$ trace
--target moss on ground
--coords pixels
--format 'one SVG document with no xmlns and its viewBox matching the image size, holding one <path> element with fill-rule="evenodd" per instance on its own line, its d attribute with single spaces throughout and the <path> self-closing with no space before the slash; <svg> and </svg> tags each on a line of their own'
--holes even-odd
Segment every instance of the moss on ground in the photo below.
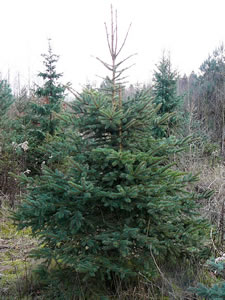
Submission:
<svg viewBox="0 0 225 300">
<path fill-rule="evenodd" d="M 18 231 L 9 217 L 9 213 L 3 215 L 1 211 L 0 220 L 0 300 L 7 299 L 23 299 L 23 293 L 24 289 L 31 277 L 31 269 L 34 263 L 29 257 L 28 259 L 28 254 L 37 244 L 36 240 L 31 237 L 31 231 L 28 229 L 22 231 Z"/>
</svg>

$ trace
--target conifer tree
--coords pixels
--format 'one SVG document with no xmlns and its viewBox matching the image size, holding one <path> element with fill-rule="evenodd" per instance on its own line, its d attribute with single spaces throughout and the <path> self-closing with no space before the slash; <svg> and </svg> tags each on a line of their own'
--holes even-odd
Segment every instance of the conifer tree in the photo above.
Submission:
<svg viewBox="0 0 225 300">
<path fill-rule="evenodd" d="M 174 113 L 177 109 L 181 101 L 181 97 L 177 95 L 177 86 L 176 86 L 178 75 L 177 77 L 177 72 L 172 70 L 171 62 L 170 57 L 166 57 L 164 53 L 154 73 L 153 82 L 154 82 L 153 87 L 154 103 L 157 105 L 161 105 L 160 110 L 159 108 L 158 114 L 161 115 L 168 113 Z M 171 128 L 177 123 L 178 117 L 173 115 L 164 130 L 162 128 L 156 127 L 155 132 L 156 136 L 162 137 L 167 136 L 171 133 Z"/>
<path fill-rule="evenodd" d="M 164 262 L 171 257 L 186 257 L 199 251 L 206 222 L 197 215 L 195 201 L 199 196 L 186 191 L 185 187 L 196 179 L 196 177 L 173 170 L 168 162 L 171 154 L 180 151 L 186 142 L 173 139 L 154 139 L 152 136 L 157 110 L 146 92 L 140 92 L 133 98 L 128 101 L 123 101 L 121 94 L 122 81 L 120 76 L 126 68 L 120 69 L 121 65 L 127 59 L 117 60 L 128 35 L 118 49 L 117 22 L 112 10 L 111 30 L 110 35 L 106 26 L 107 39 L 112 63 L 101 61 L 112 73 L 110 80 L 110 90 L 107 94 L 97 91 L 87 91 L 77 95 L 73 106 L 74 112 L 73 123 L 78 134 L 67 136 L 67 145 L 72 148 L 67 160 L 67 167 L 62 171 L 45 167 L 42 175 L 34 179 L 23 176 L 22 180 L 28 187 L 28 196 L 19 208 L 14 217 L 20 228 L 31 227 L 34 236 L 39 236 L 41 247 L 34 252 L 35 257 L 57 262 L 70 267 L 86 280 L 92 276 L 102 283 L 113 278 L 129 278 L 140 273 L 151 276 L 153 268 L 152 255 Z"/>
<path fill-rule="evenodd" d="M 37 127 L 36 134 L 38 134 L 40 139 L 44 139 L 47 133 L 51 135 L 54 135 L 57 128 L 58 119 L 54 118 L 54 113 L 59 113 L 61 109 L 62 103 L 63 98 L 64 100 L 64 94 L 65 88 L 57 81 L 62 77 L 62 73 L 56 73 L 56 64 L 58 60 L 59 56 L 54 54 L 49 40 L 48 54 L 42 54 L 44 61 L 45 71 L 38 74 L 39 77 L 43 79 L 44 84 L 35 91 L 36 98 L 40 101 L 32 104 L 32 112 L 34 116 L 32 120 L 33 124 L 39 125 Z"/>
<path fill-rule="evenodd" d="M 49 39 L 48 54 L 41 54 L 44 59 L 43 63 L 45 67 L 44 71 L 39 73 L 38 76 L 43 79 L 43 86 L 39 86 L 34 93 L 34 101 L 32 101 L 28 110 L 24 118 L 24 121 L 26 129 L 26 139 L 29 145 L 29 149 L 27 153 L 27 168 L 32 171 L 30 175 L 33 175 L 40 172 L 41 165 L 47 162 L 49 157 L 43 148 L 45 144 L 54 139 L 57 134 L 59 134 L 60 128 L 60 120 L 55 116 L 61 112 L 62 104 L 64 97 L 65 87 L 58 81 L 62 77 L 62 73 L 57 73 L 56 68 L 56 64 L 60 56 L 54 54 Z"/>
<path fill-rule="evenodd" d="M 9 136 L 12 135 L 8 113 L 10 107 L 14 101 L 14 96 L 13 96 L 11 88 L 6 80 L 1 80 L 0 83 L 0 189 L 1 193 L 9 195 L 10 205 L 13 206 L 14 200 L 14 196 L 16 188 L 15 185 L 15 179 L 10 176 L 9 173 L 11 171 L 15 171 L 17 168 L 17 162 L 12 152 L 9 151 L 9 148 L 11 148 L 8 143 L 10 139 Z M 1 207 L 1 202 L 0 205 Z"/>
<path fill-rule="evenodd" d="M 12 93 L 11 89 L 9 85 L 6 80 L 1 80 L 0 83 L 0 120 L 5 115 L 8 109 L 13 102 L 14 99 Z"/>
</svg>

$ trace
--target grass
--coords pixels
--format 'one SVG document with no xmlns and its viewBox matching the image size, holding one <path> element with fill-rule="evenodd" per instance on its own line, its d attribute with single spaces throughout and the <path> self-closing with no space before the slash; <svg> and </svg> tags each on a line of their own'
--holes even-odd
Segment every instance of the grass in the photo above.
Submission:
<svg viewBox="0 0 225 300">
<path fill-rule="evenodd" d="M 23 299 L 23 295 L 26 289 L 27 285 L 30 285 L 32 276 L 31 274 L 31 270 L 35 262 L 28 257 L 29 252 L 37 245 L 37 241 L 32 238 L 30 230 L 17 231 L 10 218 L 10 212 L 7 206 L 5 205 L 6 201 L 2 201 L 2 206 L 0 212 L 0 299 Z"/>
</svg>

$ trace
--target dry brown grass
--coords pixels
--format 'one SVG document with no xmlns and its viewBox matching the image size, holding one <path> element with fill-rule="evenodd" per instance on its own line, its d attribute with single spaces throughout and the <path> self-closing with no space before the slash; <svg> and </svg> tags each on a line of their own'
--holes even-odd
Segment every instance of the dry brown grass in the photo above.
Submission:
<svg viewBox="0 0 225 300">
<path fill-rule="evenodd" d="M 23 291 L 26 285 L 31 285 L 31 269 L 34 262 L 28 257 L 29 251 L 36 246 L 37 242 L 31 237 L 30 230 L 17 231 L 17 229 L 10 218 L 11 213 L 8 204 L 9 206 L 8 196 L 1 196 L 0 223 L 0 299 L 22 299 Z"/>
<path fill-rule="evenodd" d="M 199 158 L 189 153 L 186 157 L 182 157 L 180 161 L 180 165 L 183 170 L 187 172 L 191 172 L 193 174 L 199 174 L 199 181 L 194 184 L 191 188 L 192 190 L 197 192 L 202 193 L 209 190 L 213 190 L 214 194 L 208 199 L 201 200 L 201 207 L 200 211 L 202 216 L 209 220 L 211 225 L 211 234 L 210 238 L 214 249 L 216 254 L 220 254 L 224 252 L 225 226 L 225 162 L 221 159 L 216 161 L 214 156 L 210 156 L 203 158 Z"/>
</svg>

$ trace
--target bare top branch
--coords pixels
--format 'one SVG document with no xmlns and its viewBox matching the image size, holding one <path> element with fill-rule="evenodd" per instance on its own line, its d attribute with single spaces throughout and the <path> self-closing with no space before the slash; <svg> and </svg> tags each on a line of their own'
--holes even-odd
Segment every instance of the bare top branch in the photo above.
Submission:
<svg viewBox="0 0 225 300">
<path fill-rule="evenodd" d="M 111 4 L 111 22 L 109 26 L 104 22 L 107 41 L 107 43 L 111 58 L 111 62 L 109 64 L 98 57 L 95 58 L 99 61 L 111 72 L 110 81 L 110 87 L 109 91 L 111 91 L 112 103 L 113 107 L 116 108 L 118 104 L 118 97 L 121 92 L 122 85 L 124 84 L 123 80 L 127 78 L 121 75 L 132 66 L 120 69 L 122 64 L 132 57 L 138 53 L 136 53 L 128 56 L 117 63 L 118 56 L 123 49 L 127 40 L 130 30 L 132 24 L 130 24 L 123 40 L 122 41 L 121 45 L 119 45 L 118 32 L 118 21 L 117 10 L 113 10 L 113 6 Z M 121 94 L 120 95 L 120 102 L 122 101 Z M 100 78 L 105 79 L 103 78 L 99 76 Z"/>
<path fill-rule="evenodd" d="M 116 65 L 117 68 L 123 63 L 127 60 L 136 55 L 137 55 L 137 53 L 133 53 L 135 54 L 132 54 L 127 57 L 121 61 Z"/>
<path fill-rule="evenodd" d="M 116 21 L 115 34 L 116 38 L 115 51 L 115 53 L 117 53 L 118 39 L 118 28 L 117 23 L 118 25 L 117 20 L 117 9 L 115 13 Z"/>
<path fill-rule="evenodd" d="M 115 79 L 118 79 L 123 72 L 129 69 L 135 65 L 136 64 L 133 64 L 121 70 L 117 71 L 117 76 L 116 74 Z"/>
<path fill-rule="evenodd" d="M 123 42 L 119 50 L 116 55 L 117 57 L 123 48 L 125 44 L 130 30 L 132 23 L 130 23 L 130 24 L 125 37 Z"/>
<path fill-rule="evenodd" d="M 106 34 L 108 47 L 109 49 L 110 55 L 112 55 L 112 51 L 109 39 L 109 35 L 108 30 L 106 23 L 104 23 L 105 27 Z"/>
<path fill-rule="evenodd" d="M 111 45 L 112 51 L 112 55 L 113 57 L 115 52 L 114 51 L 114 31 L 113 33 L 114 29 L 114 24 L 113 11 L 113 7 L 111 4 Z"/>
</svg>

